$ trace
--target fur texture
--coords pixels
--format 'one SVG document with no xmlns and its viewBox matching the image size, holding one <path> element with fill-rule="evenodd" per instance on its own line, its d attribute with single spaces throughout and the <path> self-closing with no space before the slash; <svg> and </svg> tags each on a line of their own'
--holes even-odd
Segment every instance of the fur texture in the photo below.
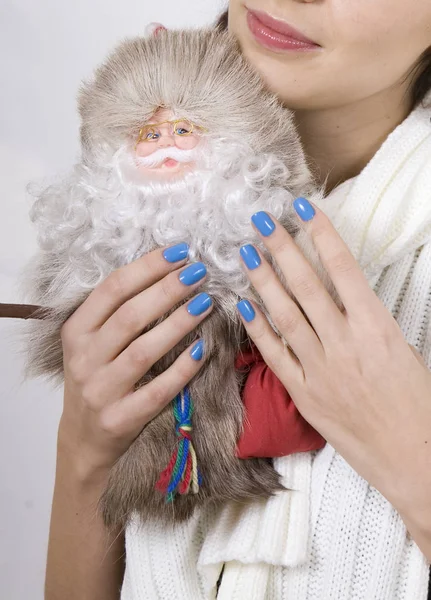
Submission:
<svg viewBox="0 0 431 600">
<path fill-rule="evenodd" d="M 180 496 L 169 506 L 155 489 L 156 480 L 168 462 L 176 442 L 172 407 L 168 407 L 148 425 L 113 468 L 101 504 L 107 525 L 125 524 L 133 511 L 142 517 L 174 522 L 190 517 L 196 507 L 206 502 L 242 501 L 270 495 L 282 487 L 270 460 L 256 459 L 242 461 L 235 458 L 235 447 L 242 428 L 241 376 L 234 369 L 235 356 L 248 342 L 235 307 L 239 295 L 253 295 L 238 258 L 239 245 L 250 240 L 259 245 L 250 225 L 250 216 L 258 210 L 269 210 L 286 226 L 334 295 L 312 247 L 299 228 L 290 203 L 295 196 L 305 194 L 312 197 L 315 192 L 291 116 L 265 88 L 259 77 L 244 60 L 235 41 L 224 31 L 205 30 L 199 31 L 160 32 L 156 37 L 134 39 L 123 43 L 96 72 L 93 80 L 83 86 L 78 100 L 81 118 L 82 158 L 68 178 L 40 192 L 31 213 L 39 232 L 40 253 L 28 271 L 32 300 L 48 308 L 48 319 L 33 323 L 29 332 L 28 367 L 31 374 L 46 374 L 61 381 L 63 371 L 60 332 L 62 324 L 100 281 L 117 268 L 162 245 L 186 240 L 191 246 L 191 258 L 205 261 L 209 274 L 204 289 L 214 296 L 215 309 L 209 318 L 152 368 L 138 385 L 143 384 L 167 368 L 178 354 L 199 335 L 205 339 L 207 362 L 190 387 L 194 403 L 193 438 L 204 482 L 198 495 Z M 141 127 L 161 106 L 171 109 L 177 117 L 185 117 L 207 129 L 202 141 L 202 155 L 195 172 L 168 185 L 147 183 L 137 177 L 131 150 Z"/>
</svg>

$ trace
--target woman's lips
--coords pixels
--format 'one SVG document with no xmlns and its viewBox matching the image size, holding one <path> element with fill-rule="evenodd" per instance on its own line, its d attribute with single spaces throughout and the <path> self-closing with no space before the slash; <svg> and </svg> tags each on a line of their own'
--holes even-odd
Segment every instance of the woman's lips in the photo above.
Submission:
<svg viewBox="0 0 431 600">
<path fill-rule="evenodd" d="M 286 23 L 278 20 L 264 13 L 247 9 L 247 21 L 249 29 L 257 41 L 263 46 L 272 50 L 299 51 L 315 50 L 321 47 L 307 38 Z"/>
</svg>

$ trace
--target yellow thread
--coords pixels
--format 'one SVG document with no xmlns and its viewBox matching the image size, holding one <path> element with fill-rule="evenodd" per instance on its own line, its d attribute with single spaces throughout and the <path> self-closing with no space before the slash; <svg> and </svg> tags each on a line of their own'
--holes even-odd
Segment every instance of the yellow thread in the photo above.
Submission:
<svg viewBox="0 0 431 600">
<path fill-rule="evenodd" d="M 192 457 L 192 493 L 196 495 L 199 491 L 198 475 L 197 464 L 197 459 L 196 454 L 192 445 L 190 445 L 190 450 Z"/>
</svg>

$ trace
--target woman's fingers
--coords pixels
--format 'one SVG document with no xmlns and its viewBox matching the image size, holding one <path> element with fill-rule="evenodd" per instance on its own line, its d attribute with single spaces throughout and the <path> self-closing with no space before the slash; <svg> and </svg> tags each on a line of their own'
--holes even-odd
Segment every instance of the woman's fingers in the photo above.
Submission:
<svg viewBox="0 0 431 600">
<path fill-rule="evenodd" d="M 344 331 L 345 319 L 315 271 L 293 239 L 282 226 L 271 216 L 263 212 L 259 212 L 253 216 L 252 221 L 262 240 L 279 267 L 290 290 L 304 311 L 317 334 L 323 343 L 326 339 L 333 339 L 337 332 Z"/>
<path fill-rule="evenodd" d="M 106 362 L 113 359 L 149 325 L 167 313 L 170 309 L 188 296 L 202 284 L 205 279 L 207 272 L 203 263 L 194 263 L 181 270 L 169 274 L 123 304 L 103 325 L 98 332 L 94 334 L 93 347 L 98 356 L 99 361 Z"/>
<path fill-rule="evenodd" d="M 305 198 L 298 198 L 294 204 L 296 211 L 302 220 L 306 222 L 306 230 L 312 239 L 322 262 L 339 295 L 348 315 L 362 318 L 366 314 L 368 321 L 370 310 L 378 311 L 382 315 L 387 312 L 369 285 L 366 278 L 349 249 L 324 213 L 310 204 Z"/>
<path fill-rule="evenodd" d="M 273 269 L 253 245 L 246 245 L 241 248 L 241 256 L 248 271 L 248 276 L 255 289 L 262 299 L 275 325 L 280 333 L 288 343 L 300 361 L 304 364 L 314 360 L 324 352 L 320 341 L 297 305 L 287 293 Z M 259 345 L 259 350 L 263 351 Z"/>
<path fill-rule="evenodd" d="M 203 340 L 198 340 L 178 357 L 176 361 L 164 372 L 153 380 L 133 393 L 107 407 L 104 412 L 104 421 L 120 436 L 125 433 L 133 432 L 136 437 L 145 425 L 159 414 L 192 379 L 199 371 L 205 362 Z"/>
<path fill-rule="evenodd" d="M 173 348 L 190 332 L 211 313 L 213 306 L 211 297 L 207 293 L 202 293 L 180 308 L 158 325 L 136 339 L 111 363 L 102 368 L 99 386 L 99 392 L 102 397 L 123 397 L 152 366 Z"/>
<path fill-rule="evenodd" d="M 96 287 L 85 301 L 68 320 L 68 326 L 76 333 L 89 333 L 98 329 L 121 305 L 134 296 L 160 280 L 172 271 L 185 264 L 189 249 L 187 244 L 182 243 L 165 249 L 158 249 L 115 271 Z"/>
<path fill-rule="evenodd" d="M 303 370 L 301 365 L 289 349 L 275 333 L 265 317 L 255 304 L 245 299 L 240 301 L 237 305 L 238 310 L 248 334 L 259 350 L 265 362 L 268 366 L 277 376 L 280 380 L 284 382 L 288 381 L 292 383 L 299 380 L 303 381 Z"/>
</svg>

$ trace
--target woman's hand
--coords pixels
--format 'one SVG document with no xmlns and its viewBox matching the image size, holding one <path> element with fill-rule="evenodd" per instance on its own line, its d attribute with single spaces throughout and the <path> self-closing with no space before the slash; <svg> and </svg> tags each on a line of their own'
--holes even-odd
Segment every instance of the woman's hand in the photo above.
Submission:
<svg viewBox="0 0 431 600">
<path fill-rule="evenodd" d="M 112 465 L 124 453 L 146 424 L 171 401 L 201 368 L 204 354 L 202 339 L 187 350 L 163 373 L 135 391 L 135 385 L 152 366 L 211 312 L 212 302 L 208 294 L 202 294 L 176 310 L 161 323 L 142 335 L 142 331 L 195 291 L 205 279 L 206 269 L 200 262 L 185 267 L 188 251 L 186 243 L 163 250 L 157 250 L 116 271 L 95 289 L 62 327 L 65 380 L 64 407 L 59 430 L 56 477 L 52 508 L 45 590 L 45 600 L 57 599 L 70 600 L 86 598 L 118 600 L 124 569 L 124 536 L 120 528 L 113 531 L 106 528 L 97 507 Z"/>
<path fill-rule="evenodd" d="M 280 224 L 264 212 L 254 215 L 253 223 L 262 241 L 279 266 L 293 294 L 309 321 L 285 291 L 280 281 L 266 260 L 251 246 L 242 247 L 241 253 L 253 286 L 261 297 L 273 321 L 292 350 L 287 349 L 261 312 L 246 300 L 238 304 L 247 331 L 268 365 L 285 386 L 302 415 L 352 466 L 357 472 L 386 496 L 400 511 L 427 514 L 429 534 L 431 530 L 431 374 L 418 354 L 407 344 L 395 320 L 370 288 L 356 261 L 325 215 L 303 199 L 297 199 L 295 206 L 344 305 L 344 312 L 339 309 L 293 240 Z"/>
<path fill-rule="evenodd" d="M 201 322 L 212 311 L 212 302 L 208 294 L 202 294 L 187 304 L 180 307 L 161 323 L 144 334 L 140 333 L 197 289 L 205 279 L 206 269 L 202 263 L 195 263 L 184 268 L 188 250 L 185 243 L 166 250 L 157 250 L 114 272 L 95 289 L 62 327 L 65 380 L 64 408 L 59 431 L 59 444 L 75 457 L 75 463 L 82 476 L 91 476 L 98 470 L 106 472 L 127 449 L 146 424 L 164 408 L 198 372 L 203 362 L 203 342 L 199 341 L 181 355 L 170 368 L 147 384 L 135 391 L 135 385 L 153 365 Z"/>
</svg>

